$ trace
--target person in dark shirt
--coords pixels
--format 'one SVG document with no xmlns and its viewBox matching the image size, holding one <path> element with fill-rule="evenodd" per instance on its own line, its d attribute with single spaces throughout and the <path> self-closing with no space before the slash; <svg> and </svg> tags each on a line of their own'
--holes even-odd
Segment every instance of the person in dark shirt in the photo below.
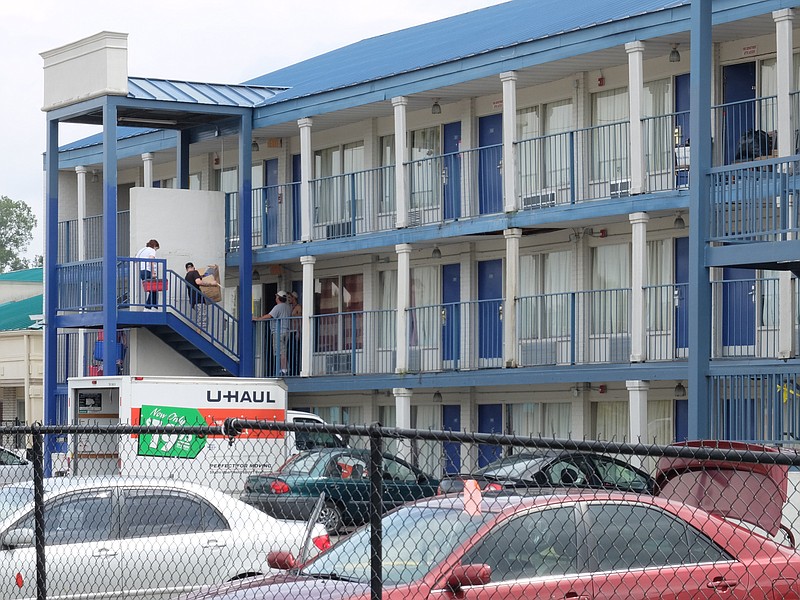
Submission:
<svg viewBox="0 0 800 600">
<path fill-rule="evenodd" d="M 186 270 L 185 279 L 189 285 L 189 302 L 196 315 L 196 321 L 201 328 L 205 329 L 207 325 L 207 307 L 205 303 L 205 298 L 200 287 L 202 283 L 202 276 L 195 268 L 192 262 L 187 262 L 185 266 Z"/>
</svg>

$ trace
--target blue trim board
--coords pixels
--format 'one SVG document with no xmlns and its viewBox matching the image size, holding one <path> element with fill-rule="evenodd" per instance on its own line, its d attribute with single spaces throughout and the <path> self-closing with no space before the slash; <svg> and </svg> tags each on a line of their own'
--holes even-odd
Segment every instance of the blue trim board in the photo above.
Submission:
<svg viewBox="0 0 800 600">
<path fill-rule="evenodd" d="M 800 263 L 800 240 L 784 240 L 773 242 L 756 242 L 741 244 L 734 244 L 705 248 L 705 265 L 709 267 L 714 266 L 738 266 L 755 265 L 773 262 Z"/>
</svg>

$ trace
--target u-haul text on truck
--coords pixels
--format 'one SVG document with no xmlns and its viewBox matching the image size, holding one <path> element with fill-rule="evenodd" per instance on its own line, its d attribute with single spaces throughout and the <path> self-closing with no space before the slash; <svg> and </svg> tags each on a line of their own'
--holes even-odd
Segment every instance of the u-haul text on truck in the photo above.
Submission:
<svg viewBox="0 0 800 600">
<path fill-rule="evenodd" d="M 68 407 L 71 423 L 81 425 L 110 425 L 123 424 L 157 426 L 221 425 L 228 417 L 275 422 L 325 422 L 316 415 L 287 410 L 287 389 L 281 380 L 246 378 L 200 378 L 145 376 L 70 378 Z M 70 436 L 68 453 L 61 462 L 63 470 L 84 476 L 119 474 L 127 476 L 169 478 L 188 480 L 231 492 L 240 492 L 247 474 L 268 472 L 279 466 L 292 454 L 310 445 L 308 437 L 292 432 L 261 430 L 246 430 L 233 440 L 221 435 L 164 434 L 121 435 L 95 434 Z M 341 441 L 333 435 L 324 445 L 340 445 Z"/>
</svg>

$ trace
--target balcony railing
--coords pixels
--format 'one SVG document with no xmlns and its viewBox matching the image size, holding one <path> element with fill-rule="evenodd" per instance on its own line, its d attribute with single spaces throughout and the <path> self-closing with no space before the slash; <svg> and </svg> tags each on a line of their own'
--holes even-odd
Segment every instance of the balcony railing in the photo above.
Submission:
<svg viewBox="0 0 800 600">
<path fill-rule="evenodd" d="M 688 188 L 690 163 L 689 158 L 689 111 L 684 111 L 642 119 L 643 139 L 645 157 L 646 191 L 651 192 Z"/>
<path fill-rule="evenodd" d="M 73 219 L 59 222 L 57 227 L 58 231 L 58 241 L 57 260 L 59 264 L 78 261 L 78 242 L 77 219 Z"/>
<path fill-rule="evenodd" d="M 767 96 L 712 106 L 713 164 L 717 166 L 732 164 L 741 161 L 747 161 L 770 156 L 775 146 L 777 123 L 777 96 Z"/>
<path fill-rule="evenodd" d="M 312 238 L 316 240 L 342 238 L 369 232 L 394 229 L 396 224 L 395 181 L 394 165 L 310 180 L 311 203 L 313 208 L 312 229 Z"/>
<path fill-rule="evenodd" d="M 78 249 L 78 223 L 77 219 L 58 222 L 58 229 L 59 246 L 58 251 L 58 263 L 64 263 L 75 262 L 79 260 Z M 100 259 L 104 255 L 103 248 L 103 219 L 102 214 L 85 218 L 83 222 L 84 230 L 84 248 L 85 260 Z M 118 211 L 117 216 L 117 256 L 126 256 L 130 255 L 130 211 Z"/>
<path fill-rule="evenodd" d="M 712 358 L 777 358 L 779 349 L 779 321 L 780 307 L 779 280 L 775 278 L 745 279 L 717 281 L 712 282 L 712 296 L 717 315 L 713 329 Z"/>
<path fill-rule="evenodd" d="M 395 373 L 396 361 L 396 311 L 391 309 L 370 311 L 359 311 L 321 315 L 316 315 L 311 317 L 313 343 L 311 373 L 317 375 Z"/>
<path fill-rule="evenodd" d="M 665 361 L 682 360 L 688 358 L 688 298 L 689 288 L 688 284 L 663 284 L 644 287 L 646 317 L 646 357 L 648 361 Z"/>
</svg>

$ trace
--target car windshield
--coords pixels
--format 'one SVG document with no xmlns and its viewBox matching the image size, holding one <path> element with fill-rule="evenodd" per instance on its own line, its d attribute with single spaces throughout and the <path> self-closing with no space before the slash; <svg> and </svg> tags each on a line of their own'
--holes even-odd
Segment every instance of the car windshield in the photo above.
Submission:
<svg viewBox="0 0 800 600">
<path fill-rule="evenodd" d="M 0 487 L 0 521 L 4 520 L 28 504 L 33 502 L 34 496 L 33 487 L 4 486 L 6 487 Z"/>
<path fill-rule="evenodd" d="M 306 474 L 311 472 L 315 464 L 320 460 L 321 456 L 319 452 L 303 452 L 292 457 L 277 471 L 282 474 Z"/>
<path fill-rule="evenodd" d="M 407 506 L 384 517 L 382 523 L 383 535 L 382 548 L 383 552 L 382 567 L 385 584 L 394 585 L 407 584 L 422 578 L 437 564 L 447 557 L 453 550 L 475 533 L 482 524 L 493 518 L 492 514 L 471 515 L 462 510 L 448 508 Z M 366 526 L 342 541 L 302 570 L 302 574 L 310 576 L 325 576 L 364 582 L 370 582 L 370 527 Z"/>
<path fill-rule="evenodd" d="M 476 472 L 480 476 L 499 479 L 522 479 L 539 468 L 546 459 L 545 457 L 533 457 L 529 455 L 522 455 L 508 457 L 492 463 Z"/>
</svg>

